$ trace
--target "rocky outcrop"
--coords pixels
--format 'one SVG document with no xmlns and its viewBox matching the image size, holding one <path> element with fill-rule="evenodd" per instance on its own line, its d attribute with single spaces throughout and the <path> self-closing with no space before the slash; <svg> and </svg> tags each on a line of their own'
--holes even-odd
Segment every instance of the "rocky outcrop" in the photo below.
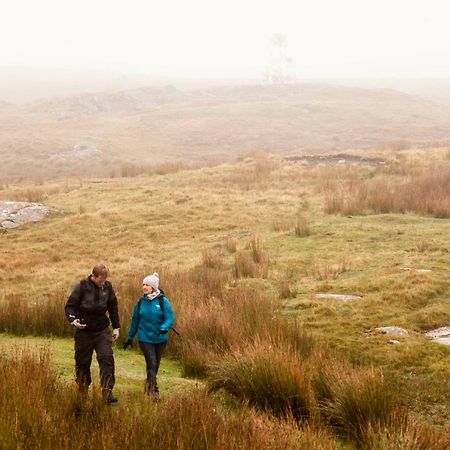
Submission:
<svg viewBox="0 0 450 450">
<path fill-rule="evenodd" d="M 392 335 L 398 335 L 405 336 L 410 335 L 408 331 L 400 327 L 394 326 L 387 326 L 385 327 L 377 327 L 375 330 L 385 334 Z"/>
<path fill-rule="evenodd" d="M 340 301 L 345 301 L 343 302 L 358 300 L 362 298 L 359 296 L 354 295 L 336 294 L 316 294 L 316 298 L 323 299 L 334 299 Z"/>
<path fill-rule="evenodd" d="M 434 330 L 428 331 L 430 332 L 425 333 L 426 336 L 436 342 L 445 345 L 449 345 L 450 347 L 450 326 L 448 327 L 441 327 Z"/>
<path fill-rule="evenodd" d="M 34 222 L 42 220 L 45 217 L 51 212 L 51 208 L 45 206 L 39 203 L 4 201 L 0 201 L 0 230 L 4 229 L 14 228 L 29 222 Z"/>
</svg>

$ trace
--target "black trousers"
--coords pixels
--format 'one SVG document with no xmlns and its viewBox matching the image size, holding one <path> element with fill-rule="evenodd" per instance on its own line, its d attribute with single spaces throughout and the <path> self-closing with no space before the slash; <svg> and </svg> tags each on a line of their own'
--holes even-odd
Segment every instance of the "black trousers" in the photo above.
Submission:
<svg viewBox="0 0 450 450">
<path fill-rule="evenodd" d="M 75 358 L 76 382 L 80 388 L 87 388 L 92 382 L 90 369 L 93 352 L 95 351 L 100 370 L 100 375 L 101 385 L 103 389 L 112 389 L 115 383 L 115 366 L 112 347 L 112 338 L 108 328 L 98 332 L 90 331 L 76 330 L 75 335 Z"/>
<path fill-rule="evenodd" d="M 157 378 L 157 374 L 159 369 L 160 363 L 164 350 L 166 346 L 167 342 L 156 344 L 152 344 L 139 341 L 140 347 L 144 355 L 146 363 L 147 379 L 148 385 L 158 393 Z"/>
</svg>

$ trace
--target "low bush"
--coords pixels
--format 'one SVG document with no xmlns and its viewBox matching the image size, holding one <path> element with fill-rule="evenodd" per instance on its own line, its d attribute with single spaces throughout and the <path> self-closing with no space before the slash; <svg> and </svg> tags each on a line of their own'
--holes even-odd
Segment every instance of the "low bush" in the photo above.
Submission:
<svg viewBox="0 0 450 450">
<path fill-rule="evenodd" d="M 330 360 L 316 371 L 314 385 L 321 416 L 341 434 L 350 438 L 359 444 L 363 443 L 369 429 L 374 427 L 387 426 L 395 410 L 395 397 L 384 381 L 381 371 L 373 369 L 356 369 L 340 361 Z"/>
<path fill-rule="evenodd" d="M 401 180 L 390 180 L 387 176 L 379 177 L 375 179 L 354 181 L 350 183 L 331 186 L 325 190 L 325 212 L 329 214 L 360 215 L 370 213 L 402 213 L 411 212 L 424 215 L 430 215 L 440 218 L 450 218 L 450 168 L 428 168 L 416 173 L 407 172 Z"/>
<path fill-rule="evenodd" d="M 267 410 L 280 417 L 285 417 L 291 415 L 297 420 L 305 419 L 310 415 L 313 408 L 314 397 L 309 379 L 309 372 L 301 361 L 281 347 L 270 347 L 265 341 L 252 344 L 243 350 L 226 356 L 218 363 L 212 367 L 208 380 L 209 390 L 214 391 L 222 389 L 240 399 L 263 410 Z"/>
</svg>

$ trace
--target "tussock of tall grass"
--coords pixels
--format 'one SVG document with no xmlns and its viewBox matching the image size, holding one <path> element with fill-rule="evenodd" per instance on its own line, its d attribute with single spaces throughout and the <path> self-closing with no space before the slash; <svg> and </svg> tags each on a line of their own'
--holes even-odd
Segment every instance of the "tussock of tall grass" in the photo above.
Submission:
<svg viewBox="0 0 450 450">
<path fill-rule="evenodd" d="M 160 163 L 155 165 L 145 164 L 136 164 L 127 162 L 121 164 L 117 167 L 110 169 L 109 174 L 110 178 L 121 177 L 133 177 L 144 174 L 151 175 L 157 174 L 159 175 L 163 175 L 172 173 L 176 173 L 187 168 L 186 164 L 180 161 L 174 161 L 172 162 Z"/>
<path fill-rule="evenodd" d="M 401 213 L 412 212 L 425 215 L 430 215 L 440 218 L 450 218 L 450 168 L 431 168 L 422 170 L 419 174 L 407 174 L 402 181 L 391 181 L 387 177 L 368 180 L 361 180 L 350 185 L 342 184 L 338 186 L 334 185 L 325 191 L 325 212 L 331 214 L 354 215 L 372 213 Z"/>
<path fill-rule="evenodd" d="M 294 232 L 296 236 L 301 237 L 309 236 L 311 233 L 311 227 L 309 223 L 305 217 L 304 217 L 301 213 L 297 214 L 296 223 L 295 227 Z"/>
<path fill-rule="evenodd" d="M 320 410 L 324 419 L 341 433 L 351 438 L 356 442 L 360 443 L 364 441 L 366 434 L 371 427 L 387 425 L 395 411 L 395 397 L 393 392 L 385 382 L 381 371 L 373 369 L 356 369 L 340 361 L 330 360 L 315 373 L 316 377 L 314 383 Z"/>
<path fill-rule="evenodd" d="M 279 161 L 268 157 L 261 156 L 259 157 L 247 159 L 247 166 L 241 167 L 234 173 L 223 178 L 225 185 L 235 186 L 244 191 L 248 191 L 251 189 L 265 190 L 269 187 L 273 178 L 272 172 L 278 168 L 279 168 Z"/>
<path fill-rule="evenodd" d="M 249 242 L 245 250 L 236 253 L 235 256 L 234 272 L 235 278 L 245 278 L 249 277 L 254 278 L 267 278 L 269 267 L 269 261 L 268 254 L 263 249 L 261 240 L 258 236 L 254 236 Z"/>
<path fill-rule="evenodd" d="M 414 417 L 408 416 L 404 410 L 397 410 L 391 416 L 387 424 L 370 426 L 359 445 L 359 447 L 365 450 L 395 450 L 399 449 L 410 450 L 445 450 L 450 448 L 450 428 L 445 429 L 440 431 L 435 428 L 419 422 Z"/>
<path fill-rule="evenodd" d="M 230 253 L 235 253 L 237 249 L 237 240 L 233 237 L 229 235 L 227 235 L 225 239 L 225 249 Z"/>
<path fill-rule="evenodd" d="M 229 289 L 222 298 L 212 297 L 180 307 L 183 311 L 177 323 L 177 328 L 181 335 L 181 339 L 174 338 L 171 343 L 171 351 L 180 358 L 184 373 L 190 376 L 203 376 L 207 374 L 209 366 L 233 348 L 238 348 L 259 334 L 266 333 L 274 313 L 274 304 L 272 298 L 257 292 Z"/>
<path fill-rule="evenodd" d="M 267 342 L 255 342 L 244 349 L 228 355 L 212 368 L 208 383 L 211 391 L 223 389 L 232 395 L 247 401 L 252 405 L 271 412 L 277 416 L 284 417 L 291 415 L 297 420 L 306 419 L 314 409 L 314 398 L 309 379 L 310 375 L 309 371 L 303 369 L 300 361 L 287 353 L 283 347 L 268 347 Z"/>
<path fill-rule="evenodd" d="M 381 371 L 375 369 L 357 368 L 337 359 L 316 344 L 305 346 L 310 350 L 306 352 L 287 344 L 290 340 L 285 337 L 274 342 L 273 338 L 255 340 L 247 346 L 234 351 L 215 363 L 209 372 L 208 385 L 211 391 L 223 390 L 236 397 L 256 407 L 281 417 L 292 416 L 298 421 L 329 426 L 343 438 L 350 440 L 359 447 L 370 448 L 367 442 L 395 442 L 396 436 L 415 436 L 413 442 L 418 442 L 416 434 L 417 425 L 408 422 L 408 413 L 397 406 L 393 389 L 385 382 Z M 442 448 L 442 442 L 448 442 L 446 434 L 431 428 L 424 440 L 430 448 Z"/>
<path fill-rule="evenodd" d="M 0 332 L 9 333 L 19 335 L 66 336 L 71 336 L 71 331 L 64 313 L 64 307 L 66 300 L 64 292 L 51 295 L 47 300 L 40 300 L 35 302 L 27 296 L 12 295 L 3 299 L 0 311 Z"/>
<path fill-rule="evenodd" d="M 288 218 L 283 217 L 281 218 L 276 218 L 272 223 L 271 227 L 272 231 L 279 232 L 284 232 L 292 230 L 294 221 Z"/>
<path fill-rule="evenodd" d="M 321 281 L 324 280 L 336 279 L 340 274 L 348 270 L 349 268 L 348 262 L 343 258 L 341 258 L 336 262 L 329 262 L 321 263 L 317 261 L 314 261 L 309 271 L 311 275 L 316 279 Z"/>
<path fill-rule="evenodd" d="M 62 192 L 67 193 L 80 187 L 79 183 L 70 185 L 68 181 L 61 183 L 53 183 L 45 184 L 43 180 L 41 180 L 26 188 L 16 189 L 18 188 L 13 188 L 6 190 L 0 194 L 0 199 L 9 200 L 7 201 L 25 202 L 40 203 L 47 199 L 48 197 Z"/>
<path fill-rule="evenodd" d="M 292 281 L 288 280 L 282 280 L 280 284 L 280 294 L 279 294 L 281 299 L 295 298 L 297 294 L 297 289 Z"/>
<path fill-rule="evenodd" d="M 37 448 L 80 449 L 90 448 L 167 449 L 193 448 L 200 449 L 271 449 L 275 448 L 300 449 L 330 449 L 337 448 L 334 440 L 326 430 L 299 429 L 292 420 L 281 421 L 268 415 L 264 415 L 246 407 L 233 411 L 228 411 L 202 390 L 197 390 L 184 395 L 175 395 L 163 400 L 160 405 L 149 404 L 144 396 L 137 398 L 122 396 L 120 406 L 116 410 L 104 404 L 94 388 L 94 395 L 85 399 L 63 384 L 52 372 L 48 352 L 44 349 L 38 355 L 26 349 L 8 353 L 1 349 L 0 359 L 0 448 Z"/>
</svg>

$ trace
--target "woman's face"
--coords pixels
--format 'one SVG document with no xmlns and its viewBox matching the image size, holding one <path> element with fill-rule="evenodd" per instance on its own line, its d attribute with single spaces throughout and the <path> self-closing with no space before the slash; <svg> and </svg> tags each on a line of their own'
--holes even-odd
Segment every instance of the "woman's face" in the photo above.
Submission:
<svg viewBox="0 0 450 450">
<path fill-rule="evenodd" d="M 151 294 L 153 292 L 153 288 L 149 285 L 145 284 L 143 284 L 143 290 L 144 294 Z"/>
</svg>

